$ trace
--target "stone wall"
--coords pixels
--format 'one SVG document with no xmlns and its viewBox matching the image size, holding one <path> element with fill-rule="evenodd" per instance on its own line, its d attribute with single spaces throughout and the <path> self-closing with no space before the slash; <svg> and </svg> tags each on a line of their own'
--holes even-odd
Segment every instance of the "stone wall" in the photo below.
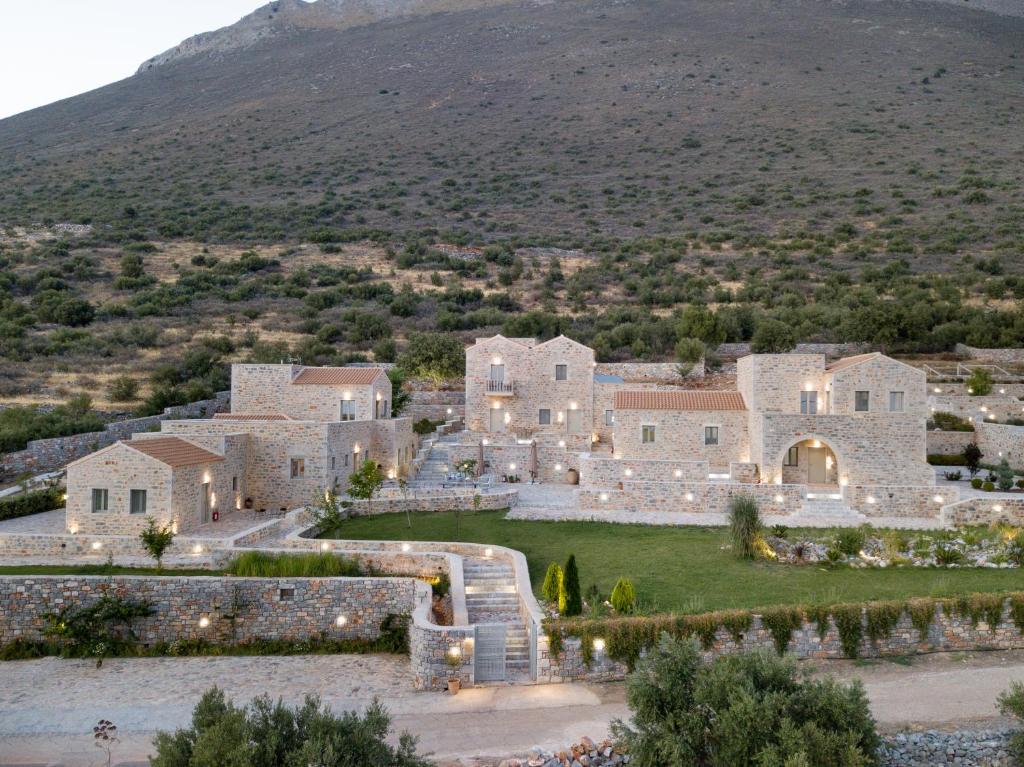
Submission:
<svg viewBox="0 0 1024 767">
<path fill-rule="evenodd" d="M 731 499 L 738 495 L 751 495 L 756 497 L 762 515 L 790 515 L 800 509 L 803 487 L 794 485 L 755 485 L 732 483 L 655 482 L 622 481 L 620 489 L 605 490 L 581 488 L 579 492 L 579 505 L 581 509 L 605 510 L 622 510 L 634 512 L 679 512 L 695 514 L 711 513 L 716 514 L 727 514 Z"/>
<path fill-rule="evenodd" d="M 234 364 L 232 368 L 232 412 L 244 414 L 280 413 L 299 420 L 311 420 L 327 422 L 340 420 L 341 400 L 355 401 L 355 420 L 371 420 L 376 418 L 376 400 L 379 393 L 382 402 L 391 403 L 392 386 L 386 375 L 380 375 L 369 385 L 344 385 L 292 384 L 293 379 L 305 368 L 295 365 L 253 364 Z M 383 417 L 389 417 L 389 410 Z"/>
<path fill-rule="evenodd" d="M 793 350 L 793 354 L 820 354 L 830 358 L 836 358 L 855 355 L 872 351 L 872 344 L 864 343 L 851 342 L 847 343 L 798 343 Z M 736 359 L 751 354 L 751 343 L 722 343 L 714 350 L 713 355 L 726 359 Z"/>
<path fill-rule="evenodd" d="M 501 443 L 484 445 L 485 473 L 494 475 L 499 481 L 503 475 L 516 475 L 525 480 L 529 479 L 529 464 L 531 449 L 529 445 Z M 579 470 L 581 458 L 579 453 L 551 444 L 538 444 L 537 451 L 538 478 L 544 482 L 565 483 L 568 470 L 573 469 Z M 461 461 L 478 459 L 479 446 L 475 444 L 452 444 L 448 446 L 449 461 L 452 466 Z"/>
<path fill-rule="evenodd" d="M 906 614 L 902 615 L 891 635 L 872 643 L 868 638 L 866 628 L 860 647 L 860 657 L 904 656 L 922 652 L 946 652 L 985 649 L 1024 649 L 1024 637 L 1012 622 L 1007 603 L 1001 622 L 993 629 L 983 622 L 973 627 L 969 618 L 947 613 L 939 606 L 925 638 L 921 637 Z M 562 650 L 556 658 L 551 654 L 547 636 L 539 642 L 538 667 L 538 681 L 552 682 L 585 681 L 609 681 L 623 678 L 627 672 L 625 665 L 610 659 L 604 651 L 596 651 L 589 667 L 583 662 L 580 639 L 571 637 L 564 640 Z M 830 619 L 825 637 L 819 637 L 817 623 L 805 621 L 793 634 L 787 650 L 798 658 L 837 659 L 845 657 L 834 621 Z M 713 646 L 704 653 L 706 659 L 719 655 L 760 649 L 774 651 L 774 640 L 759 616 L 755 615 L 750 628 L 737 644 L 724 628 L 718 628 Z"/>
<path fill-rule="evenodd" d="M 1024 526 L 1024 497 L 1010 498 L 996 496 L 992 498 L 978 497 L 966 499 L 946 507 L 943 511 L 947 523 L 955 525 L 978 524 L 1006 523 L 1016 526 Z"/>
<path fill-rule="evenodd" d="M 1012 396 L 993 394 L 983 396 L 957 395 L 933 395 L 929 397 L 929 412 L 946 412 L 965 418 L 970 418 L 976 423 L 989 419 L 1002 420 L 1010 418 L 1024 418 L 1024 402 Z"/>
<path fill-rule="evenodd" d="M 497 491 L 478 490 L 471 488 L 455 488 L 431 490 L 409 488 L 408 497 L 404 497 L 399 493 L 389 493 L 375 498 L 369 503 L 362 500 L 352 500 L 351 510 L 358 514 L 380 514 L 410 511 L 450 511 L 456 509 L 463 511 L 472 511 L 474 496 L 480 495 L 480 510 L 504 509 L 515 505 L 518 499 L 518 495 L 515 490 Z"/>
<path fill-rule="evenodd" d="M 465 406 L 465 391 L 436 390 L 415 390 L 409 392 L 410 398 L 409 403 L 401 415 L 409 418 L 414 422 L 426 418 L 432 421 L 442 421 L 463 417 Z"/>
<path fill-rule="evenodd" d="M 799 414 L 801 391 L 818 391 L 818 412 L 825 413 L 823 374 L 825 365 L 825 356 L 814 354 L 775 354 L 770 355 L 757 355 L 741 358 L 737 364 L 737 388 L 742 395 L 747 408 L 751 413 L 762 412 Z"/>
<path fill-rule="evenodd" d="M 986 463 L 998 464 L 1002 458 L 1006 458 L 1012 467 L 1019 468 L 1024 468 L 1024 426 L 997 424 L 983 422 L 976 425 L 977 442 L 984 456 L 982 460 Z"/>
<path fill-rule="evenodd" d="M 616 454 L 629 459 L 707 461 L 711 467 L 725 469 L 732 462 L 749 460 L 750 446 L 747 426 L 748 412 L 740 410 L 707 411 L 687 410 L 643 410 L 623 409 L 616 411 L 614 431 L 614 448 Z M 705 427 L 718 427 L 718 445 L 705 445 Z M 655 439 L 653 443 L 642 443 L 642 429 L 644 425 L 655 425 Z"/>
<path fill-rule="evenodd" d="M 648 381 L 684 385 L 686 379 L 696 379 L 703 378 L 705 374 L 703 361 L 694 364 L 692 370 L 682 379 L 678 373 L 679 363 L 673 362 L 652 363 L 648 362 L 598 362 L 594 369 L 594 374 L 619 376 L 627 382 L 641 382 Z"/>
<path fill-rule="evenodd" d="M 80 556 L 113 556 L 150 557 L 137 535 L 110 535 L 19 533 L 0 533 L 0 552 L 6 557 L 41 557 L 62 559 L 66 558 L 69 563 L 81 564 Z M 197 562 L 203 562 L 210 552 L 231 546 L 230 539 L 178 536 L 174 540 L 165 557 L 195 557 Z"/>
<path fill-rule="evenodd" d="M 927 434 L 927 454 L 932 455 L 956 455 L 962 453 L 966 445 L 974 441 L 976 432 L 929 430 Z"/>
<path fill-rule="evenodd" d="M 1024 348 L 1000 348 L 988 349 L 968 346 L 959 342 L 954 349 L 956 353 L 968 358 L 998 364 L 1024 364 Z"/>
<path fill-rule="evenodd" d="M 169 575 L 158 577 L 134 576 L 0 576 L 0 644 L 20 638 L 40 639 L 46 623 L 44 614 L 91 605 L 107 594 L 127 599 L 152 603 L 154 615 L 137 620 L 133 625 L 141 643 L 204 639 L 222 643 L 238 643 L 256 639 L 307 639 L 325 634 L 335 638 L 372 640 L 379 636 L 380 626 L 388 614 L 411 614 L 416 604 L 416 581 L 408 578 L 262 578 L 188 577 Z M 338 616 L 344 616 L 344 625 L 338 626 Z M 204 617 L 209 625 L 200 625 Z"/>
<path fill-rule="evenodd" d="M 707 461 L 676 461 L 666 460 L 614 459 L 588 455 L 582 457 L 580 463 L 580 484 L 585 487 L 614 485 L 619 482 L 631 479 L 635 481 L 656 481 L 707 482 L 709 467 Z"/>
<path fill-rule="evenodd" d="M 865 486 L 853 485 L 843 488 L 843 497 L 847 506 L 869 517 L 906 518 L 935 518 L 939 516 L 943 507 L 958 500 L 959 494 L 957 488 L 944 486 L 940 488 L 935 486 L 914 487 L 910 486 Z"/>
<path fill-rule="evenodd" d="M 217 413 L 226 412 L 230 407 L 230 392 L 219 392 L 215 398 L 167 408 L 159 415 L 117 421 L 107 424 L 104 431 L 31 441 L 24 450 L 0 455 L 0 478 L 14 476 L 27 472 L 41 472 L 54 470 L 97 450 L 121 440 L 129 439 L 133 434 L 157 428 L 163 420 L 174 419 L 207 418 Z"/>
</svg>

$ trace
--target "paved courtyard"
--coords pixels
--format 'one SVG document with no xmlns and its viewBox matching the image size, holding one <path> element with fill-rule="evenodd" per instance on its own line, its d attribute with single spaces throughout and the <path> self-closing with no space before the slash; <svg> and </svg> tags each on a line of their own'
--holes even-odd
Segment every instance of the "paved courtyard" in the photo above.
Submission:
<svg viewBox="0 0 1024 767">
<path fill-rule="evenodd" d="M 230 657 L 107 660 L 99 670 L 89 661 L 46 660 L 0 663 L 0 764 L 59 764 L 76 767 L 96 764 L 97 753 L 88 734 L 94 722 L 104 717 L 116 722 L 125 738 L 113 763 L 145 764 L 153 731 L 186 725 L 195 702 L 204 690 L 215 683 L 240 702 L 268 691 L 290 703 L 299 703 L 306 692 L 319 694 L 334 710 L 361 709 L 378 696 L 392 712 L 394 728 L 419 735 L 421 750 L 431 752 L 441 764 L 475 764 L 477 757 L 496 756 L 482 763 L 494 765 L 501 756 L 524 752 L 535 744 L 553 750 L 586 735 L 603 738 L 612 719 L 629 716 L 622 684 L 577 684 L 467 689 L 458 694 L 412 692 L 408 684 L 407 660 L 391 656 Z M 1024 651 L 921 656 L 911 664 L 831 662 L 817 668 L 845 679 L 863 679 L 874 714 L 882 729 L 1005 725 L 996 710 L 995 697 L 1014 680 L 1024 681 Z"/>
</svg>

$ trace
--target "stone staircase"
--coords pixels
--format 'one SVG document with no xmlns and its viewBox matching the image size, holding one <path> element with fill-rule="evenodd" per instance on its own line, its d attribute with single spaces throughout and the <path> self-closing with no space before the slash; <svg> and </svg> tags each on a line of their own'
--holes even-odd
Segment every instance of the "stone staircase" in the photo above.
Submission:
<svg viewBox="0 0 1024 767">
<path fill-rule="evenodd" d="M 800 510 L 789 518 L 788 524 L 795 526 L 834 527 L 856 527 L 868 521 L 866 516 L 846 506 L 841 497 L 834 497 L 835 494 L 822 494 L 808 493 L 807 497 L 803 499 Z"/>
<path fill-rule="evenodd" d="M 442 424 L 430 435 L 422 441 L 418 452 L 413 461 L 415 471 L 413 482 L 426 485 L 439 483 L 444 480 L 449 468 L 449 457 L 446 437 L 450 432 L 461 430 L 462 423 L 461 419 L 451 419 Z"/>
<path fill-rule="evenodd" d="M 500 623 L 506 625 L 506 681 L 514 681 L 528 677 L 530 658 L 529 633 L 519 613 L 519 597 L 512 564 L 487 559 L 466 557 L 463 561 L 463 573 L 467 611 L 470 624 L 491 624 Z"/>
</svg>

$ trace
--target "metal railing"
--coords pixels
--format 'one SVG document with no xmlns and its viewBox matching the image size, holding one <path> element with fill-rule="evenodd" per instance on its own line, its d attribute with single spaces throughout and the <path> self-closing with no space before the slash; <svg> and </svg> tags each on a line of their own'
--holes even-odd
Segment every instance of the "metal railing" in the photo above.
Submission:
<svg viewBox="0 0 1024 767">
<path fill-rule="evenodd" d="M 486 391 L 490 394 L 514 394 L 514 386 L 512 381 L 507 379 L 501 380 L 497 380 L 489 379 L 486 384 Z"/>
</svg>

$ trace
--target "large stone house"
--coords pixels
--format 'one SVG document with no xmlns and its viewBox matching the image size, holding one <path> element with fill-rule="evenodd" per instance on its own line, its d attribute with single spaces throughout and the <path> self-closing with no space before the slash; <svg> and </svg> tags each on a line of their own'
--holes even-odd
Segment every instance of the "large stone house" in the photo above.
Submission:
<svg viewBox="0 0 1024 767">
<path fill-rule="evenodd" d="M 416 453 L 417 441 L 408 418 L 391 419 L 392 385 L 381 368 L 315 368 L 292 365 L 234 365 L 232 369 L 232 411 L 207 419 L 163 421 L 161 432 L 138 434 L 68 465 L 67 527 L 69 531 L 96 534 L 138 533 L 151 517 L 187 533 L 242 509 L 291 509 L 309 503 L 315 494 L 333 486 L 343 490 L 350 474 L 367 458 L 380 464 L 391 478 L 405 475 Z"/>
<path fill-rule="evenodd" d="M 738 360 L 735 390 L 691 390 L 665 366 L 634 364 L 628 377 L 600 373 L 592 350 L 563 336 L 544 343 L 498 336 L 479 340 L 466 351 L 466 432 L 453 454 L 457 459 L 477 456 L 483 447 L 487 469 L 503 476 L 525 476 L 526 466 L 541 481 L 580 481 L 579 503 L 584 507 L 633 510 L 724 511 L 729 498 L 741 491 L 760 495 L 768 513 L 788 513 L 802 509 L 825 515 L 851 511 L 864 517 L 929 514 L 955 499 L 936 494 L 934 473 L 926 458 L 927 386 L 925 372 L 875 352 L 827 363 L 824 354 L 749 355 Z"/>
</svg>

